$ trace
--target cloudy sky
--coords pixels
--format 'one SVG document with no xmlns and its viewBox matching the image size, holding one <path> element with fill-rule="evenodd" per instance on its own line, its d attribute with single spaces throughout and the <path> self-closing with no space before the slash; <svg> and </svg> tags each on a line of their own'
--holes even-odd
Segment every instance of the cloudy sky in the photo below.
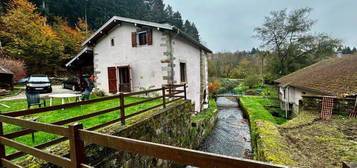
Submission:
<svg viewBox="0 0 357 168">
<path fill-rule="evenodd" d="M 253 37 L 255 27 L 262 25 L 265 16 L 268 16 L 270 11 L 285 9 L 291 10 L 306 7 L 314 8 L 310 17 L 318 22 L 313 26 L 312 32 L 323 32 L 328 34 L 333 37 L 343 40 L 345 45 L 353 46 L 357 46 L 357 0 L 164 0 L 165 4 L 170 4 L 174 9 L 180 11 L 184 19 L 188 19 L 195 22 L 200 32 L 201 38 L 207 46 L 216 52 L 223 51 L 249 50 L 253 47 L 260 47 L 260 42 Z"/>
</svg>

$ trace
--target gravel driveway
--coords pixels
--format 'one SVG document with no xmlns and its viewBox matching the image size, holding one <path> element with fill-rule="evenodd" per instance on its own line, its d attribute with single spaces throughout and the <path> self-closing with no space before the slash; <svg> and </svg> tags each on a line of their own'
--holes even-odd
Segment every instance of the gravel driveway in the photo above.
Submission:
<svg viewBox="0 0 357 168">
<path fill-rule="evenodd" d="M 49 93 L 41 94 L 41 97 L 48 96 L 50 94 L 57 94 L 62 93 L 60 94 L 67 93 L 79 93 L 77 90 L 76 92 L 68 89 L 64 89 L 63 90 L 62 85 L 54 85 L 56 86 L 52 86 L 53 91 L 51 92 L 53 93 Z M 21 99 L 26 99 L 25 91 L 24 91 L 19 94 L 15 96 L 7 97 L 3 99 L 0 99 L 0 101 L 5 101 Z"/>
</svg>

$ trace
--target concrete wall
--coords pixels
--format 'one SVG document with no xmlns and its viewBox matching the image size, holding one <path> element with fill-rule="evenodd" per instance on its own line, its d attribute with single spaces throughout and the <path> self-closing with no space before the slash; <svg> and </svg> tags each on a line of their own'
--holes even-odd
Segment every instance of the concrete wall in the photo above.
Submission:
<svg viewBox="0 0 357 168">
<path fill-rule="evenodd" d="M 200 111 L 200 95 L 202 95 L 200 88 L 201 78 L 200 79 L 201 70 L 200 66 L 201 60 L 201 51 L 192 44 L 176 35 L 160 31 L 153 29 L 153 45 L 147 45 L 132 47 L 131 37 L 131 33 L 136 31 L 137 27 L 132 24 L 120 24 L 100 40 L 94 48 L 94 72 L 96 79 L 96 88 L 109 93 L 108 78 L 108 72 L 107 68 L 110 67 L 126 65 L 130 65 L 132 77 L 132 91 L 138 91 L 148 89 L 158 88 L 174 79 L 174 83 L 180 83 L 180 62 L 186 63 L 187 71 L 187 80 L 188 87 L 187 92 L 188 99 L 192 100 L 195 105 L 195 111 Z M 174 68 L 173 76 L 171 76 L 171 63 Z M 115 46 L 111 46 L 111 39 L 115 40 Z M 206 66 L 203 70 L 207 71 Z"/>
</svg>

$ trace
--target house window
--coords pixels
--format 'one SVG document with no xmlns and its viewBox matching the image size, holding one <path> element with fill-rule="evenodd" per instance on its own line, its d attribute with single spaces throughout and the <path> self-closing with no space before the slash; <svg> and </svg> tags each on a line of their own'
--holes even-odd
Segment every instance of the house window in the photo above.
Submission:
<svg viewBox="0 0 357 168">
<path fill-rule="evenodd" d="M 146 45 L 147 43 L 147 32 L 146 31 L 144 32 L 140 32 L 138 33 L 139 45 Z"/>
<path fill-rule="evenodd" d="M 180 63 L 180 78 L 181 82 L 187 82 L 187 77 L 186 74 L 187 76 L 186 67 L 186 63 Z"/>
<path fill-rule="evenodd" d="M 113 37 L 111 40 L 111 46 L 115 46 L 115 42 Z"/>
</svg>

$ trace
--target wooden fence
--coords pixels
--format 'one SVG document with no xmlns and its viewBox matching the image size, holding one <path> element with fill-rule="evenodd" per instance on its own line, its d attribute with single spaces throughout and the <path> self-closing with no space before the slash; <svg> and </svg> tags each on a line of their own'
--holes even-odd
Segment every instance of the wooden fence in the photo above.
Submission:
<svg viewBox="0 0 357 168">
<path fill-rule="evenodd" d="M 100 98 L 87 101 L 47 107 L 43 108 L 26 110 L 7 113 L 0 115 L 0 162 L 2 167 L 21 167 L 10 161 L 26 154 L 29 154 L 59 166 L 66 167 L 91 167 L 84 163 L 85 157 L 84 142 L 95 144 L 123 151 L 141 154 L 185 164 L 202 167 L 282 167 L 280 166 L 254 161 L 212 154 L 186 149 L 165 145 L 125 138 L 102 134 L 93 131 L 93 130 L 121 121 L 122 124 L 125 124 L 125 119 L 129 118 L 149 110 L 162 106 L 165 108 L 167 104 L 181 99 L 186 99 L 186 85 L 171 85 L 162 88 L 139 92 L 115 95 L 115 96 Z M 114 99 L 120 99 L 120 106 L 56 122 L 48 124 L 16 118 L 17 117 L 31 114 L 35 114 L 72 107 L 104 101 Z M 63 137 L 32 147 L 15 141 L 12 139 L 38 131 L 41 131 L 61 136 Z M 118 118 L 113 120 L 87 129 L 83 129 L 83 125 L 78 123 L 70 125 L 66 127 L 62 125 L 103 114 L 116 110 L 120 110 L 120 114 Z M 41 150 L 46 147 L 56 144 L 69 139 L 70 151 L 70 159 Z M 162 98 L 162 103 L 158 105 L 145 109 L 129 115 L 125 115 L 125 109 L 129 107 L 156 100 Z M 129 104 L 125 104 L 125 97 L 151 93 L 160 91 L 163 92 L 161 96 L 146 99 L 142 101 Z M 3 123 L 15 125 L 25 128 L 25 129 L 14 133 L 4 134 L 3 129 Z M 6 155 L 5 146 L 9 146 L 22 152 Z M 181 87 L 183 87 L 183 90 L 175 90 Z M 170 98 L 168 102 L 166 98 Z"/>
</svg>

